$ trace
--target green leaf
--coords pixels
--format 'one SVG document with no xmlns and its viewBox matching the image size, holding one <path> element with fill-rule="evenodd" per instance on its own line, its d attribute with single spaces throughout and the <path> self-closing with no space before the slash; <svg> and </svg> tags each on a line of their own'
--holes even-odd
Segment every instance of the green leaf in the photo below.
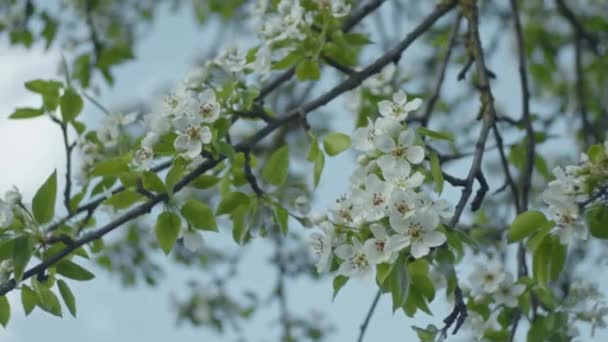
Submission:
<svg viewBox="0 0 608 342">
<path fill-rule="evenodd" d="M 0 324 L 4 327 L 6 328 L 7 323 L 8 324 L 10 317 L 10 305 L 6 296 L 0 296 Z"/>
<path fill-rule="evenodd" d="M 350 147 L 351 143 L 351 140 L 349 136 L 345 134 L 336 132 L 330 134 L 324 139 L 323 144 L 325 152 L 330 156 L 334 156 L 337 155 Z"/>
<path fill-rule="evenodd" d="M 95 177 L 100 176 L 116 176 L 122 173 L 129 172 L 130 170 L 128 163 L 123 157 L 116 157 L 102 161 L 95 164 L 91 172 L 91 176 Z"/>
<path fill-rule="evenodd" d="M 64 302 L 68 308 L 68 309 L 73 317 L 76 317 L 76 307 L 75 298 L 72 292 L 66 282 L 60 279 L 57 283 L 58 285 L 59 290 Z"/>
<path fill-rule="evenodd" d="M 287 179 L 288 175 L 289 165 L 289 150 L 287 145 L 285 145 L 278 149 L 269 157 L 264 166 L 262 172 L 262 177 L 267 183 L 272 184 L 278 186 L 284 184 Z"/>
<path fill-rule="evenodd" d="M 64 122 L 69 122 L 75 119 L 79 115 L 83 108 L 84 103 L 82 99 L 78 93 L 74 89 L 70 88 L 65 90 L 64 94 L 60 97 L 60 105 L 62 117 Z"/>
<path fill-rule="evenodd" d="M 566 246 L 562 245 L 558 236 L 547 235 L 533 253 L 533 278 L 543 286 L 547 285 L 548 281 L 552 280 L 556 280 L 563 269 L 565 263 L 567 252 Z"/>
<path fill-rule="evenodd" d="M 339 275 L 335 277 L 333 281 L 333 286 L 334 292 L 333 290 L 333 295 L 332 299 L 336 300 L 335 299 L 341 288 L 346 284 L 349 279 L 350 278 L 340 275 Z"/>
<path fill-rule="evenodd" d="M 54 315 L 60 317 L 62 317 L 61 305 L 56 295 L 49 289 L 43 286 L 37 286 L 36 288 L 38 296 L 38 304 L 41 309 Z"/>
<path fill-rule="evenodd" d="M 57 188 L 56 169 L 47 179 L 43 185 L 38 190 L 33 198 L 32 205 L 33 214 L 38 223 L 43 224 L 50 222 L 54 216 Z"/>
<path fill-rule="evenodd" d="M 451 132 L 439 131 L 434 131 L 429 129 L 425 127 L 420 127 L 417 129 L 417 133 L 424 136 L 427 136 L 433 139 L 441 140 L 454 141 L 454 137 L 452 133 Z"/>
<path fill-rule="evenodd" d="M 186 167 L 186 163 L 184 159 L 179 157 L 174 160 L 171 168 L 168 172 L 165 178 L 165 184 L 167 191 L 171 194 L 173 193 L 173 189 L 175 185 L 181 178 L 184 172 Z"/>
<path fill-rule="evenodd" d="M 296 75 L 299 80 L 318 80 L 320 77 L 320 69 L 319 65 L 317 61 L 312 59 L 305 59 L 296 65 Z"/>
<path fill-rule="evenodd" d="M 24 311 L 26 316 L 30 314 L 38 303 L 38 300 L 36 294 L 31 288 L 24 284 L 21 288 L 21 299 Z"/>
<path fill-rule="evenodd" d="M 603 145 L 597 144 L 590 146 L 587 152 L 590 161 L 594 163 L 599 163 L 606 158 L 605 150 Z"/>
<path fill-rule="evenodd" d="M 33 254 L 34 250 L 34 242 L 31 236 L 27 235 L 23 235 L 14 239 L 13 254 L 13 264 L 14 276 L 17 283 L 21 281 L 23 274 L 28 263 Z"/>
<path fill-rule="evenodd" d="M 37 93 L 43 95 L 55 96 L 55 97 L 59 96 L 60 89 L 64 86 L 60 81 L 49 80 L 35 79 L 37 80 L 32 80 L 25 83 L 25 87 L 32 92 Z"/>
<path fill-rule="evenodd" d="M 241 192 L 230 192 L 223 196 L 221 202 L 220 202 L 216 211 L 216 215 L 220 216 L 221 215 L 232 213 L 237 207 L 241 205 L 245 205 L 249 203 L 249 197 Z"/>
<path fill-rule="evenodd" d="M 218 177 L 207 175 L 202 175 L 195 179 L 190 185 L 198 189 L 208 189 L 216 185 L 220 180 L 220 178 Z"/>
<path fill-rule="evenodd" d="M 608 206 L 604 205 L 597 205 L 587 211 L 585 218 L 591 234 L 593 236 L 600 239 L 608 239 Z"/>
<path fill-rule="evenodd" d="M 169 254 L 174 245 L 178 238 L 180 232 L 181 226 L 181 221 L 179 216 L 171 212 L 162 212 L 158 217 L 155 228 L 155 232 L 157 240 L 161 248 L 165 254 Z"/>
<path fill-rule="evenodd" d="M 116 210 L 128 208 L 138 201 L 145 199 L 145 197 L 136 192 L 129 190 L 124 190 L 113 195 L 108 199 L 103 202 L 103 204 L 112 206 Z"/>
<path fill-rule="evenodd" d="M 316 136 L 311 134 L 311 142 L 309 150 L 307 156 L 307 160 L 311 162 L 313 162 L 317 159 L 317 155 L 321 152 L 319 147 L 317 138 Z"/>
<path fill-rule="evenodd" d="M 393 312 L 402 307 L 405 303 L 409 293 L 409 286 L 410 282 L 409 278 L 408 269 L 404 261 L 403 256 L 400 256 L 393 267 L 391 272 L 387 280 L 389 283 L 389 289 L 390 287 L 393 303 Z"/>
<path fill-rule="evenodd" d="M 377 269 L 376 278 L 378 283 L 382 288 L 382 286 L 385 282 L 387 278 L 390 274 L 392 270 L 394 263 L 382 263 L 377 265 Z"/>
<path fill-rule="evenodd" d="M 181 208 L 181 212 L 185 219 L 192 225 L 196 228 L 204 230 L 217 231 L 217 226 L 215 217 L 213 211 L 205 204 L 201 202 L 194 199 L 189 199 Z"/>
<path fill-rule="evenodd" d="M 243 244 L 247 235 L 249 231 L 249 226 L 247 220 L 249 213 L 249 205 L 240 205 L 232 212 L 233 228 L 233 240 L 239 244 Z"/>
<path fill-rule="evenodd" d="M 276 204 L 275 206 L 274 204 L 274 215 L 277 222 L 284 236 L 286 236 L 288 232 L 288 211 L 280 205 Z"/>
<path fill-rule="evenodd" d="M 323 152 L 321 152 L 317 155 L 317 159 L 315 161 L 313 173 L 314 181 L 314 185 L 315 189 L 318 186 L 323 169 L 324 168 L 325 156 Z"/>
<path fill-rule="evenodd" d="M 436 153 L 431 151 L 430 156 L 430 160 L 431 172 L 433 179 L 435 183 L 435 189 L 434 189 L 436 193 L 441 194 L 442 190 L 443 190 L 444 180 L 439 159 Z"/>
<path fill-rule="evenodd" d="M 9 119 L 27 119 L 37 117 L 44 115 L 44 110 L 41 108 L 29 108 L 25 107 L 27 108 L 17 108 L 9 117 Z"/>
<path fill-rule="evenodd" d="M 84 268 L 69 260 L 62 260 L 57 264 L 56 269 L 57 273 L 71 279 L 81 281 L 87 281 L 96 278 L 94 274 Z"/>
<path fill-rule="evenodd" d="M 142 175 L 142 184 L 145 189 L 156 193 L 161 193 L 165 191 L 165 186 L 163 182 L 157 174 L 153 172 L 149 171 L 145 171 Z"/>
<path fill-rule="evenodd" d="M 125 44 L 118 44 L 118 45 L 105 49 L 103 49 L 101 53 L 97 62 L 97 65 L 100 69 L 108 71 L 106 70 L 113 65 L 119 64 L 131 59 L 134 57 L 130 47 Z"/>
<path fill-rule="evenodd" d="M 522 213 L 515 218 L 511 225 L 509 229 L 509 242 L 516 242 L 521 240 L 527 237 L 540 228 L 548 221 L 545 216 L 542 212 L 534 210 L 530 210 Z"/>
<path fill-rule="evenodd" d="M 73 68 L 72 77 L 80 82 L 81 86 L 84 88 L 88 88 L 90 80 L 90 74 L 91 58 L 89 54 L 85 53 L 75 59 L 73 63 Z"/>
</svg>

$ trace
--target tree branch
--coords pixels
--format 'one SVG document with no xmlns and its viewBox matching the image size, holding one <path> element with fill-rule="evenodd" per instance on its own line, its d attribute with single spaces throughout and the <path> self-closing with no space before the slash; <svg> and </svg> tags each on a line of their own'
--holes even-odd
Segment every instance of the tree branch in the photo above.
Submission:
<svg viewBox="0 0 608 342">
<path fill-rule="evenodd" d="M 256 134 L 235 146 L 235 150 L 241 152 L 249 149 L 278 128 L 289 123 L 299 121 L 309 113 L 328 103 L 342 94 L 360 85 L 365 79 L 378 72 L 389 63 L 398 61 L 405 50 L 419 37 L 431 27 L 440 18 L 456 6 L 456 0 L 437 5 L 432 13 L 428 16 L 398 44 L 361 71 L 354 73 L 345 80 L 317 98 L 289 111 L 286 115 L 260 129 Z M 80 247 L 103 236 L 129 221 L 150 212 L 154 206 L 169 199 L 168 193 L 164 192 L 156 195 L 146 202 L 134 207 L 97 230 L 90 232 L 69 246 L 46 259 L 37 265 L 27 270 L 23 276 L 24 280 L 36 274 L 43 272 L 54 264 Z M 226 158 L 223 154 L 214 160 L 207 160 L 201 164 L 181 179 L 173 188 L 173 193 L 176 193 L 198 177 L 214 167 Z M 0 285 L 0 296 L 5 294 L 14 289 L 17 285 L 14 279 L 10 280 Z"/>
<path fill-rule="evenodd" d="M 360 327 L 360 331 L 359 336 L 357 340 L 358 342 L 362 342 L 368 326 L 376 307 L 382 294 L 382 290 L 378 290 L 367 313 L 365 318 L 363 322 Z"/>
</svg>

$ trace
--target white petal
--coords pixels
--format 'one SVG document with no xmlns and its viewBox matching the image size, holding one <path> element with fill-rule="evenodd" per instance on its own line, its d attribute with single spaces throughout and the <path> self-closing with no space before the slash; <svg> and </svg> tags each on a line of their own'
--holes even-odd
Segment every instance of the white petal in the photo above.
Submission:
<svg viewBox="0 0 608 342">
<path fill-rule="evenodd" d="M 197 232 L 186 232 L 183 236 L 184 247 L 188 249 L 189 251 L 194 252 L 195 252 L 201 248 L 202 248 L 203 244 L 203 240 L 201 235 Z"/>
<path fill-rule="evenodd" d="M 414 111 L 418 109 L 419 109 L 422 104 L 422 100 L 420 98 L 416 98 L 414 99 L 406 104 L 405 104 L 404 108 L 406 112 Z"/>
<path fill-rule="evenodd" d="M 179 134 L 181 135 L 178 135 L 174 142 L 174 148 L 179 151 L 182 151 L 187 150 L 190 144 L 190 139 L 187 135 L 183 134 Z"/>
<path fill-rule="evenodd" d="M 382 226 L 379 224 L 372 224 L 370 227 L 371 232 L 372 230 L 373 236 L 377 239 L 379 239 L 384 240 L 387 236 L 386 229 Z"/>
<path fill-rule="evenodd" d="M 210 128 L 206 126 L 203 126 L 200 130 L 200 134 L 202 143 L 207 144 L 208 144 L 211 142 L 212 138 L 212 133 Z"/>
<path fill-rule="evenodd" d="M 180 131 L 184 131 L 188 126 L 190 122 L 186 116 L 179 116 L 174 119 L 173 119 L 172 123 L 175 130 Z"/>
<path fill-rule="evenodd" d="M 354 249 L 352 245 L 344 244 L 341 245 L 335 248 L 334 253 L 335 255 L 344 260 L 345 260 L 351 257 L 354 253 Z"/>
<path fill-rule="evenodd" d="M 202 151 L 202 145 L 200 141 L 191 141 L 186 152 L 184 153 L 191 159 L 193 159 L 200 155 Z"/>
<path fill-rule="evenodd" d="M 378 103 L 378 108 L 382 116 L 389 117 L 393 115 L 392 107 L 393 103 L 392 102 L 387 100 L 383 100 Z"/>
<path fill-rule="evenodd" d="M 426 232 L 423 237 L 423 241 L 427 246 L 432 247 L 436 247 L 441 245 L 446 241 L 446 237 L 441 232 L 435 231 L 429 231 L 431 232 Z"/>
<path fill-rule="evenodd" d="M 418 187 L 424 182 L 425 177 L 419 172 L 416 172 L 413 174 L 407 179 L 406 184 L 409 187 L 413 187 L 411 188 Z"/>
<path fill-rule="evenodd" d="M 399 89 L 393 96 L 393 101 L 397 104 L 401 106 L 404 106 L 407 102 L 407 96 L 403 90 Z"/>
<path fill-rule="evenodd" d="M 424 256 L 428 254 L 430 251 L 429 247 L 424 244 L 419 242 L 416 242 L 412 245 L 411 250 L 411 255 L 415 258 L 419 258 Z"/>
<path fill-rule="evenodd" d="M 382 135 L 375 138 L 374 144 L 376 148 L 383 152 L 388 153 L 392 151 L 395 147 L 395 143 L 393 139 L 389 136 L 385 135 Z"/>
<path fill-rule="evenodd" d="M 408 148 L 407 149 L 406 153 L 406 157 L 412 164 L 417 164 L 421 163 L 424 159 L 425 154 L 424 152 L 424 148 L 420 146 L 412 146 Z"/>
</svg>

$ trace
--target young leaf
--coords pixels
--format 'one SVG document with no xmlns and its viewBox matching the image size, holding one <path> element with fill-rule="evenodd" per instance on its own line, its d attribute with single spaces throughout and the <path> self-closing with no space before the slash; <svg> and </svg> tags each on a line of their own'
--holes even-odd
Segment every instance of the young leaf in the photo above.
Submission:
<svg viewBox="0 0 608 342">
<path fill-rule="evenodd" d="M 335 277 L 333 281 L 333 289 L 334 289 L 332 298 L 334 301 L 336 297 L 340 290 L 346 283 L 349 279 L 350 278 L 340 275 L 339 275 Z"/>
<path fill-rule="evenodd" d="M 608 239 L 608 206 L 604 205 L 598 205 L 587 211 L 585 218 L 591 234 L 593 236 L 600 239 Z"/>
<path fill-rule="evenodd" d="M 249 203 L 249 197 L 241 192 L 230 192 L 223 196 L 221 202 L 220 202 L 216 211 L 216 215 L 220 216 L 221 215 L 232 213 L 237 207 L 241 205 L 245 205 Z"/>
<path fill-rule="evenodd" d="M 178 238 L 181 226 L 181 221 L 179 216 L 173 213 L 169 212 L 162 212 L 158 217 L 155 228 L 155 232 L 157 240 L 161 248 L 165 254 L 169 254 L 174 245 Z"/>
<path fill-rule="evenodd" d="M 390 288 L 393 302 L 393 312 L 404 305 L 408 297 L 410 280 L 409 279 L 408 270 L 401 256 L 395 263 L 387 280 Z"/>
<path fill-rule="evenodd" d="M 314 181 L 314 185 L 315 189 L 318 186 L 322 172 L 324 167 L 325 157 L 324 152 L 320 151 L 317 156 L 316 160 L 315 161 L 313 173 Z"/>
<path fill-rule="evenodd" d="M 103 204 L 112 206 L 116 210 L 124 209 L 130 207 L 135 203 L 146 198 L 135 191 L 130 190 L 126 190 L 117 193 L 111 196 L 110 198 L 105 200 Z"/>
<path fill-rule="evenodd" d="M 41 108 L 17 108 L 9 117 L 9 119 L 26 119 L 38 117 L 44 115 L 44 110 Z"/>
<path fill-rule="evenodd" d="M 443 187 L 444 180 L 443 175 L 441 168 L 439 159 L 436 153 L 431 151 L 430 158 L 431 173 L 435 184 L 435 191 L 439 194 L 441 194 Z"/>
<path fill-rule="evenodd" d="M 33 198 L 32 205 L 33 215 L 39 224 L 44 224 L 50 222 L 54 216 L 56 198 L 57 188 L 56 169 L 47 179 L 43 185 L 38 190 Z"/>
<path fill-rule="evenodd" d="M 59 317 L 62 317 L 61 305 L 56 295 L 49 289 L 43 286 L 36 287 L 38 298 L 38 304 L 40 308 L 47 312 Z"/>
<path fill-rule="evenodd" d="M 542 212 L 534 210 L 530 210 L 520 214 L 514 220 L 511 225 L 509 229 L 509 242 L 516 242 L 521 240 L 529 236 L 539 228 L 544 225 L 547 220 L 545 216 Z"/>
<path fill-rule="evenodd" d="M 92 279 L 96 276 L 94 274 L 82 267 L 69 260 L 62 260 L 57 264 L 56 269 L 57 273 L 74 280 L 83 281 L 87 281 Z"/>
<path fill-rule="evenodd" d="M 318 62 L 315 60 L 306 58 L 296 65 L 296 75 L 299 80 L 318 80 L 320 77 L 320 68 Z"/>
<path fill-rule="evenodd" d="M 196 228 L 204 230 L 217 231 L 217 226 L 215 217 L 213 211 L 205 204 L 201 202 L 194 199 L 190 199 L 181 207 L 181 212 L 185 219 L 192 225 Z"/>
<path fill-rule="evenodd" d="M 454 141 L 454 137 L 452 133 L 448 132 L 438 131 L 434 131 L 424 127 L 419 127 L 417 130 L 418 134 L 425 136 L 427 136 L 434 139 L 441 140 Z"/>
<path fill-rule="evenodd" d="M 75 298 L 72 292 L 66 282 L 60 279 L 57 283 L 61 295 L 68 309 L 73 317 L 76 317 L 76 309 Z"/>
<path fill-rule="evenodd" d="M 79 94 L 74 90 L 74 89 L 70 88 L 65 90 L 64 94 L 60 97 L 60 105 L 62 117 L 64 122 L 69 122 L 75 119 L 79 115 L 83 108 L 83 101 Z"/>
<path fill-rule="evenodd" d="M 6 296 L 0 296 L 0 324 L 5 328 L 8 323 L 10 318 L 10 305 Z"/>
<path fill-rule="evenodd" d="M 14 239 L 13 254 L 13 266 L 15 281 L 20 282 L 21 281 L 24 271 L 34 251 L 34 243 L 32 237 L 28 235 L 24 235 L 18 237 Z"/>
<path fill-rule="evenodd" d="M 38 302 L 36 294 L 31 288 L 24 284 L 21 289 L 21 298 L 24 311 L 26 316 L 30 314 L 34 309 Z"/>
<path fill-rule="evenodd" d="M 249 215 L 249 205 L 241 205 L 235 209 L 232 213 L 233 227 L 233 240 L 239 244 L 242 244 L 247 236 L 248 231 L 249 227 L 247 219 Z"/>
<path fill-rule="evenodd" d="M 284 184 L 287 179 L 289 166 L 289 150 L 287 145 L 286 145 L 276 150 L 271 156 L 270 156 L 266 162 L 262 171 L 262 177 L 267 183 L 272 184 L 278 186 Z"/>
<path fill-rule="evenodd" d="M 145 189 L 153 192 L 160 193 L 165 191 L 165 186 L 163 182 L 157 174 L 153 172 L 149 171 L 145 171 L 142 175 L 142 184 Z"/>
<path fill-rule="evenodd" d="M 274 215 L 283 235 L 287 235 L 288 229 L 288 212 L 286 209 L 279 205 L 275 205 L 274 208 Z"/>
<path fill-rule="evenodd" d="M 349 136 L 345 134 L 336 132 L 330 134 L 324 139 L 323 144 L 325 152 L 330 156 L 333 156 L 337 155 L 350 147 L 351 143 L 351 140 Z"/>
</svg>

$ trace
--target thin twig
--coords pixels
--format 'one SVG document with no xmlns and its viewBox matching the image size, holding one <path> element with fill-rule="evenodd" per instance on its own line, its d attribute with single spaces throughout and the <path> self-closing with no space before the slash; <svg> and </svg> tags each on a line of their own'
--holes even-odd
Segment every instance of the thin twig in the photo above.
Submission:
<svg viewBox="0 0 608 342">
<path fill-rule="evenodd" d="M 433 94 L 429 101 L 421 120 L 421 125 L 426 127 L 436 104 L 440 96 L 441 90 L 443 85 L 448 64 L 453 50 L 456 44 L 457 39 L 461 21 L 463 15 L 459 12 L 456 17 L 455 21 L 451 30 L 452 30 L 447 49 L 442 63 L 439 69 L 438 75 Z"/>
<path fill-rule="evenodd" d="M 264 192 L 263 191 L 259 186 L 256 178 L 254 174 L 253 173 L 251 166 L 251 162 L 250 151 L 245 149 L 244 154 L 245 158 L 244 167 L 244 174 L 252 189 L 256 194 L 259 197 L 263 196 Z"/>
<path fill-rule="evenodd" d="M 363 322 L 360 327 L 360 332 L 357 340 L 358 342 L 362 342 L 368 326 L 372 316 L 376 308 L 382 293 L 383 292 L 379 289 L 375 296 Z"/>
</svg>

